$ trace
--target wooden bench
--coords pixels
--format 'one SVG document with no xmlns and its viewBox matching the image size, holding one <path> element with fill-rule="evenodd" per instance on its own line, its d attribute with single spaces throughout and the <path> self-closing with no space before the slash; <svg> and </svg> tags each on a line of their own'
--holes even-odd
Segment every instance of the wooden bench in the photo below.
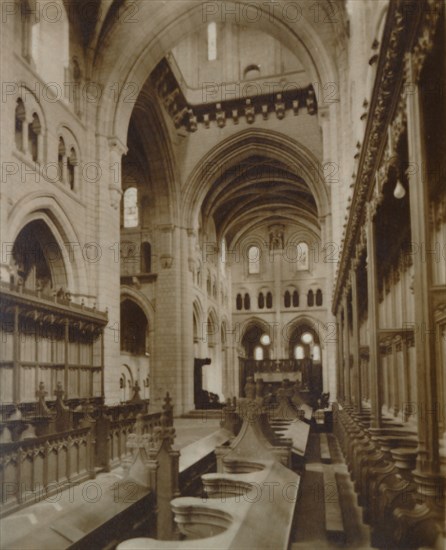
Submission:
<svg viewBox="0 0 446 550">
<path fill-rule="evenodd" d="M 325 525 L 327 536 L 328 537 L 337 542 L 344 543 L 346 542 L 346 536 L 340 503 L 338 487 L 335 472 L 332 465 L 323 465 L 324 495 L 325 517 Z"/>
<path fill-rule="evenodd" d="M 325 433 L 320 433 L 320 449 L 321 459 L 322 463 L 326 463 L 327 464 L 331 463 L 331 455 L 328 442 L 327 434 Z"/>
</svg>

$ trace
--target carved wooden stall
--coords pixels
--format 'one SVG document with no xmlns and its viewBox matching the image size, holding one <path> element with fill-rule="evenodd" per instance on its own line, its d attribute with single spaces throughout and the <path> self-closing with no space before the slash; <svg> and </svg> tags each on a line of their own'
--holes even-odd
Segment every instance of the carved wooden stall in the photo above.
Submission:
<svg viewBox="0 0 446 550">
<path fill-rule="evenodd" d="M 22 410 L 33 410 L 39 383 L 43 382 L 46 388 L 55 389 L 59 381 L 65 389 L 67 400 L 74 402 L 89 398 L 101 403 L 103 394 L 103 360 L 102 337 L 103 329 L 107 322 L 107 313 L 72 302 L 67 294 L 44 295 L 41 291 L 26 289 L 21 285 L 7 285 L 2 283 L 0 289 L 1 327 L 0 384 L 1 392 L 0 399 L 4 407 L 16 402 Z"/>
<path fill-rule="evenodd" d="M 1 500 L 0 515 L 8 514 L 75 483 L 94 477 L 99 470 L 108 471 L 129 454 L 126 441 L 138 418 L 144 432 L 149 433 L 160 423 L 160 412 L 148 412 L 148 401 L 140 400 L 137 385 L 132 401 L 111 407 L 103 406 L 103 329 L 107 322 L 107 314 L 81 305 L 73 304 L 66 294 L 45 295 L 40 291 L 26 289 L 19 285 L 2 285 L 0 291 L 1 335 L 0 383 L 2 402 L 0 421 L 0 468 Z"/>
<path fill-rule="evenodd" d="M 248 398 L 226 404 L 220 436 L 228 440 L 215 449 L 217 457 L 217 472 L 201 475 L 206 497 L 201 498 L 191 497 L 178 497 L 171 500 L 169 509 L 158 507 L 158 540 L 151 538 L 138 538 L 129 540 L 118 545 L 119 550 L 157 548 L 212 548 L 288 548 L 301 476 L 289 469 L 293 446 L 303 445 L 305 449 L 309 426 L 297 419 L 297 412 L 294 408 L 294 417 L 305 429 L 300 442 L 292 438 L 286 438 L 274 431 L 268 421 L 268 411 L 260 383 L 257 396 L 255 386 Z M 178 468 L 177 457 L 171 450 L 173 427 L 164 424 L 152 438 L 136 435 L 128 442 L 136 448 L 128 467 L 128 476 L 153 487 L 160 481 L 151 479 L 159 467 L 163 467 L 170 482 L 163 493 L 174 497 L 178 491 L 177 476 L 172 474 L 172 468 Z M 271 486 L 277 489 L 276 497 L 270 493 Z M 178 530 L 172 528 L 172 514 Z M 278 419 L 282 417 L 281 409 L 277 408 Z M 286 405 L 293 411 L 291 402 L 287 401 Z M 229 432 L 234 428 L 237 434 Z M 272 522 L 276 528 L 271 529 Z"/>
<path fill-rule="evenodd" d="M 405 548 L 431 547 L 444 539 L 446 467 L 444 407 L 445 399 L 444 352 L 446 277 L 445 263 L 438 253 L 445 244 L 445 186 L 439 168 L 444 157 L 441 121 L 445 107 L 440 87 L 427 91 L 426 82 L 444 82 L 445 72 L 440 44 L 445 43 L 444 1 L 422 0 L 409 15 L 403 2 L 390 2 L 380 47 L 386 54 L 375 58 L 377 76 L 369 106 L 365 134 L 352 183 L 353 192 L 333 302 L 333 312 L 337 317 L 340 334 L 338 349 L 338 394 L 341 402 L 335 414 L 335 432 L 342 445 L 366 520 L 372 527 L 372 542 L 380 547 Z"/>
</svg>

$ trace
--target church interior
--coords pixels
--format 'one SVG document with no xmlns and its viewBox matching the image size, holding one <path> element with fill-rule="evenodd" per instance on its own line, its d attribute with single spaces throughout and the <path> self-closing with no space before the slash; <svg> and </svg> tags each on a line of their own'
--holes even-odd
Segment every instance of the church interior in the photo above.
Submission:
<svg viewBox="0 0 446 550">
<path fill-rule="evenodd" d="M 446 413 L 446 13 L 444 0 L 38 0 L 2 1 L 1 45 L 0 343 L 0 545 L 6 549 L 283 549 L 337 548 L 440 549 L 445 546 Z"/>
</svg>

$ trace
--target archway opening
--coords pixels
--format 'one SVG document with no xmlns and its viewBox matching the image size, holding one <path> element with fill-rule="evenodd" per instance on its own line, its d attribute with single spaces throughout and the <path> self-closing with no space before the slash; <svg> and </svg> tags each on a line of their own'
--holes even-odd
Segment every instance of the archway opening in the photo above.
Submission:
<svg viewBox="0 0 446 550">
<path fill-rule="evenodd" d="M 131 376 L 127 376 L 127 384 L 130 379 L 132 384 L 138 383 L 143 398 L 149 398 L 150 394 L 150 356 L 149 333 L 149 323 L 145 313 L 141 307 L 133 300 L 126 298 L 121 302 L 120 315 L 120 339 L 121 359 L 130 372 Z M 129 394 L 131 398 L 132 392 Z"/>
<path fill-rule="evenodd" d="M 322 363 L 321 346 L 319 336 L 317 332 L 311 325 L 306 322 L 302 322 L 297 324 L 292 331 L 288 344 L 288 352 L 289 358 L 297 361 L 297 367 L 301 375 L 301 391 L 307 394 L 309 402 L 314 402 L 321 394 L 323 389 L 322 370 Z"/>
<path fill-rule="evenodd" d="M 21 284 L 26 290 L 39 292 L 49 295 L 54 292 L 60 292 L 64 294 L 68 293 L 67 275 L 60 247 L 51 231 L 44 221 L 36 220 L 26 225 L 20 232 L 15 241 L 12 252 L 11 273 L 11 284 L 16 285 Z"/>
</svg>

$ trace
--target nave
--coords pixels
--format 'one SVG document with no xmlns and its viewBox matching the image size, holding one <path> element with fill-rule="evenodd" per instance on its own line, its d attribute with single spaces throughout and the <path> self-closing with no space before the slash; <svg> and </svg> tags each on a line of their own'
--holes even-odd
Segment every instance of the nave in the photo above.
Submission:
<svg viewBox="0 0 446 550">
<path fill-rule="evenodd" d="M 58 493 L 81 484 L 82 507 L 48 529 L 73 547 L 88 537 L 93 548 L 207 545 L 210 537 L 223 548 L 326 544 L 394 549 L 440 548 L 445 539 L 446 427 L 446 161 L 445 0 L 231 0 L 211 2 L 204 0 L 13 0 L 2 3 L 0 66 L 3 85 L 0 196 L 0 520 L 12 538 L 25 521 L 41 537 L 48 509 L 58 515 Z M 139 502 L 127 502 L 126 479 L 142 490 Z M 270 503 L 268 496 L 277 482 L 291 491 Z M 353 509 L 345 506 L 343 481 L 354 488 Z M 90 526 L 88 510 L 98 496 L 98 525 Z M 34 498 L 50 504 L 33 515 L 27 513 Z M 222 497 L 239 499 L 238 521 Z M 196 423 L 204 413 L 216 423 L 210 431 Z M 33 544 L 32 530 L 18 544 Z M 215 497 L 200 502 L 202 488 Z M 314 503 L 317 521 L 307 517 Z M 339 446 L 345 465 L 337 465 Z M 255 494 L 260 483 L 270 489 Z"/>
</svg>

